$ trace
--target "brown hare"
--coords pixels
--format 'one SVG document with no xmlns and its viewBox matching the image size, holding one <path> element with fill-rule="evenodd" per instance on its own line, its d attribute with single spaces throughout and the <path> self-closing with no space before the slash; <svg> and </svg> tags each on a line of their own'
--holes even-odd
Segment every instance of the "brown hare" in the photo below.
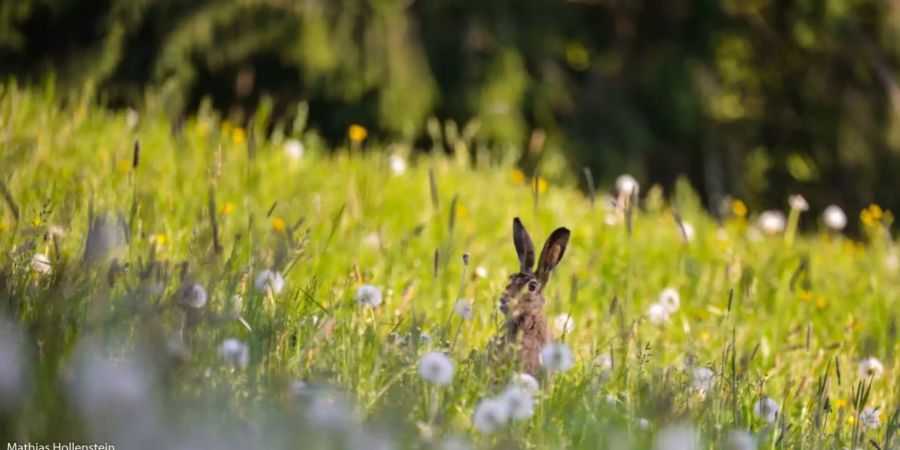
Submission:
<svg viewBox="0 0 900 450">
<path fill-rule="evenodd" d="M 552 232 L 544 245 L 535 270 L 532 269 L 535 263 L 535 249 L 531 238 L 518 217 L 513 222 L 513 240 L 520 264 L 520 271 L 510 276 L 509 283 L 500 299 L 500 308 L 506 317 L 504 342 L 508 345 L 513 345 L 521 334 L 519 354 L 519 363 L 525 372 L 534 375 L 540 370 L 540 353 L 543 346 L 550 342 L 547 320 L 542 311 L 545 299 L 542 293 L 552 271 L 558 264 L 564 255 L 571 232 L 565 228 L 558 228 Z"/>
</svg>

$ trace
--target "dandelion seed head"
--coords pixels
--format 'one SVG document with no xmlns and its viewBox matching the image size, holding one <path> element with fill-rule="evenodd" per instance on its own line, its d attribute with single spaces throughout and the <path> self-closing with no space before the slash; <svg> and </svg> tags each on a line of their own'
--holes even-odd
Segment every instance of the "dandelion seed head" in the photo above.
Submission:
<svg viewBox="0 0 900 450">
<path fill-rule="evenodd" d="M 433 340 L 432 336 L 427 332 L 423 331 L 421 331 L 419 335 L 419 341 L 420 345 L 427 346 L 432 344 Z"/>
<path fill-rule="evenodd" d="M 789 196 L 788 201 L 790 208 L 802 212 L 809 211 L 809 205 L 807 201 L 803 196 L 798 194 L 794 194 Z"/>
<path fill-rule="evenodd" d="M 402 155 L 396 154 L 392 154 L 389 158 L 389 165 L 390 171 L 393 175 L 397 176 L 401 175 L 405 173 L 407 169 L 407 164 L 406 160 Z"/>
<path fill-rule="evenodd" d="M 224 340 L 220 346 L 219 352 L 220 356 L 224 363 L 238 369 L 243 369 L 249 364 L 249 348 L 246 344 L 235 338 L 229 338 Z"/>
<path fill-rule="evenodd" d="M 872 429 L 877 428 L 881 426 L 881 421 L 879 409 L 871 407 L 865 407 L 860 413 L 859 419 L 861 424 L 865 427 Z"/>
<path fill-rule="evenodd" d="M 883 364 L 876 358 L 870 357 L 861 361 L 859 365 L 859 371 L 860 377 L 876 379 L 880 378 L 884 371 Z"/>
<path fill-rule="evenodd" d="M 835 231 L 841 231 L 847 226 L 847 217 L 842 208 L 833 204 L 825 208 L 822 215 L 823 221 L 828 228 Z"/>
<path fill-rule="evenodd" d="M 636 179 L 629 174 L 621 174 L 616 180 L 615 184 L 616 188 L 620 195 L 637 195 L 640 191 L 640 186 Z"/>
<path fill-rule="evenodd" d="M 362 306 L 373 308 L 377 307 L 383 302 L 381 289 L 375 286 L 365 284 L 367 285 L 361 285 L 357 290 L 355 296 L 355 301 Z"/>
<path fill-rule="evenodd" d="M 547 370 L 557 372 L 565 372 L 572 368 L 574 364 L 573 356 L 571 351 L 567 345 L 562 343 L 553 343 L 544 346 L 541 351 L 541 363 Z"/>
<path fill-rule="evenodd" d="M 305 153 L 305 148 L 302 142 L 297 139 L 289 139 L 284 143 L 283 150 L 285 156 L 289 159 L 293 161 L 297 161 L 302 159 Z"/>
<path fill-rule="evenodd" d="M 487 269 L 482 266 L 478 266 L 475 271 L 475 274 L 480 278 L 487 278 L 488 274 L 488 273 Z"/>
<path fill-rule="evenodd" d="M 665 288 L 660 294 L 657 302 L 665 307 L 667 312 L 670 314 L 675 313 L 680 307 L 681 300 L 680 295 L 676 289 L 672 288 Z"/>
<path fill-rule="evenodd" d="M 36 253 L 32 256 L 31 263 L 31 267 L 33 271 L 42 274 L 49 274 L 52 268 L 50 260 L 45 254 L 40 253 Z"/>
<path fill-rule="evenodd" d="M 509 412 L 506 402 L 499 399 L 487 398 L 480 401 L 473 414 L 473 426 L 479 431 L 483 433 L 488 434 L 495 432 L 503 428 L 506 424 L 509 418 Z"/>
<path fill-rule="evenodd" d="M 780 409 L 776 401 L 768 397 L 761 397 L 754 405 L 754 413 L 762 420 L 768 423 L 772 423 L 776 420 L 779 410 Z"/>
<path fill-rule="evenodd" d="M 786 223 L 786 219 L 784 215 L 781 211 L 773 210 L 762 211 L 758 219 L 759 227 L 767 234 L 773 235 L 780 233 L 784 230 Z"/>
<path fill-rule="evenodd" d="M 468 320 L 472 318 L 473 314 L 472 303 L 465 299 L 458 299 L 454 307 L 454 311 L 457 316 L 464 320 Z"/>
<path fill-rule="evenodd" d="M 178 295 L 178 303 L 183 306 L 194 309 L 198 309 L 202 308 L 206 305 L 208 298 L 206 290 L 199 283 L 192 283 L 182 288 Z"/>
<path fill-rule="evenodd" d="M 525 389 L 516 385 L 513 385 L 506 388 L 500 398 L 506 405 L 510 418 L 514 420 L 524 420 L 530 418 L 534 412 L 534 400 L 532 394 Z"/>
<path fill-rule="evenodd" d="M 555 316 L 554 321 L 554 329 L 557 336 L 561 336 L 568 335 L 572 333 L 575 327 L 574 319 L 567 313 L 563 313 Z"/>
<path fill-rule="evenodd" d="M 698 367 L 693 369 L 692 378 L 692 388 L 705 394 L 712 389 L 715 383 L 715 374 L 713 370 L 707 367 Z"/>
<path fill-rule="evenodd" d="M 647 317 L 650 322 L 655 325 L 661 325 L 665 324 L 668 320 L 670 314 L 668 308 L 664 305 L 658 302 L 650 305 L 647 311 Z"/>
<path fill-rule="evenodd" d="M 519 387 L 525 390 L 532 395 L 534 395 L 539 391 L 540 387 L 538 380 L 533 376 L 527 373 L 518 373 L 513 376 L 511 384 Z"/>
<path fill-rule="evenodd" d="M 259 272 L 254 281 L 254 285 L 257 291 L 266 293 L 270 287 L 274 294 L 278 294 L 282 292 L 285 284 L 285 281 L 281 273 L 277 271 L 267 269 Z"/>
<path fill-rule="evenodd" d="M 442 353 L 438 352 L 428 352 L 420 358 L 418 370 L 421 378 L 428 382 L 441 386 L 447 385 L 452 381 L 454 373 L 454 366 L 449 357 Z"/>
<path fill-rule="evenodd" d="M 692 426 L 685 424 L 676 424 L 667 426 L 660 430 L 654 441 L 654 450 L 698 450 L 702 447 L 695 430 Z"/>
</svg>

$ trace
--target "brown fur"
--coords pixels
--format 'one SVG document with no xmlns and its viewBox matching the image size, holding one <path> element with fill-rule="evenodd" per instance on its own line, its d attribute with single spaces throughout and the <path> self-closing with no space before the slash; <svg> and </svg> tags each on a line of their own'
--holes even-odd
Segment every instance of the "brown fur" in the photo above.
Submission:
<svg viewBox="0 0 900 450">
<path fill-rule="evenodd" d="M 516 218 L 513 225 L 514 242 L 521 265 L 520 272 L 512 275 L 500 301 L 502 310 L 506 317 L 506 330 L 503 342 L 513 343 L 521 336 L 519 347 L 519 363 L 525 372 L 536 376 L 540 369 L 540 353 L 542 348 L 551 341 L 546 318 L 542 311 L 545 300 L 542 293 L 543 285 L 548 281 L 549 275 L 562 258 L 568 242 L 569 232 L 566 228 L 559 228 L 553 232 L 545 245 L 541 254 L 536 273 L 530 270 L 534 263 L 534 248 L 531 240 L 520 221 Z"/>
</svg>

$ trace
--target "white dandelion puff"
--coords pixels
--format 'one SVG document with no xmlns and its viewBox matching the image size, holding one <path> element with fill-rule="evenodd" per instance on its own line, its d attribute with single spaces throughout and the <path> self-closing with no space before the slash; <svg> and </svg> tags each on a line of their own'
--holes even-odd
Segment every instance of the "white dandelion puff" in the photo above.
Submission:
<svg viewBox="0 0 900 450">
<path fill-rule="evenodd" d="M 692 426 L 684 424 L 676 424 L 667 426 L 660 430 L 654 442 L 654 450 L 698 450 L 702 447 L 696 432 Z"/>
<path fill-rule="evenodd" d="M 640 191 L 640 186 L 636 179 L 629 174 L 624 174 L 619 176 L 616 180 L 615 184 L 616 188 L 620 195 L 625 195 L 629 196 L 638 194 Z"/>
<path fill-rule="evenodd" d="M 468 320 L 472 318 L 473 314 L 472 303 L 465 299 L 458 299 L 454 307 L 454 311 L 457 316 L 464 320 Z"/>
<path fill-rule="evenodd" d="M 723 443 L 724 450 L 754 450 L 757 448 L 756 437 L 747 431 L 739 430 L 732 430 L 727 435 Z"/>
<path fill-rule="evenodd" d="M 293 161 L 297 161 L 302 159 L 305 153 L 305 148 L 302 142 L 296 139 L 289 139 L 284 143 L 283 150 L 285 156 L 289 159 Z"/>
<path fill-rule="evenodd" d="M 761 397 L 754 405 L 753 411 L 760 419 L 768 423 L 773 423 L 776 419 L 779 411 L 779 407 L 776 401 L 768 397 Z"/>
<path fill-rule="evenodd" d="M 178 295 L 177 300 L 180 305 L 194 309 L 200 309 L 206 305 L 208 298 L 206 290 L 199 283 L 193 283 L 182 288 Z"/>
<path fill-rule="evenodd" d="M 390 170 L 393 175 L 397 176 L 401 175 L 405 173 L 407 169 L 407 164 L 406 160 L 402 155 L 396 154 L 392 154 L 389 158 L 389 166 Z"/>
<path fill-rule="evenodd" d="M 422 331 L 419 335 L 419 341 L 420 345 L 422 345 L 427 346 L 432 344 L 433 340 L 432 336 L 428 332 Z"/>
<path fill-rule="evenodd" d="M 488 274 L 488 272 L 486 268 L 482 266 L 478 266 L 477 268 L 476 266 L 475 274 L 480 278 L 487 278 Z"/>
<path fill-rule="evenodd" d="M 513 376 L 511 384 L 519 387 L 524 389 L 533 396 L 539 391 L 540 387 L 538 380 L 533 376 L 527 373 L 518 373 Z"/>
<path fill-rule="evenodd" d="M 355 301 L 360 305 L 373 308 L 378 307 L 383 301 L 381 289 L 372 285 L 360 285 L 356 292 Z"/>
<path fill-rule="evenodd" d="M 707 367 L 698 367 L 693 370 L 692 379 L 692 388 L 705 394 L 712 389 L 715 383 L 715 375 L 714 371 Z"/>
<path fill-rule="evenodd" d="M 534 412 L 534 400 L 532 394 L 528 392 L 525 388 L 514 385 L 508 387 L 503 393 L 500 398 L 506 405 L 510 418 L 514 420 L 524 420 L 530 418 Z"/>
<path fill-rule="evenodd" d="M 648 419 L 641 417 L 642 418 L 638 418 L 638 427 L 643 430 L 648 430 L 650 426 L 650 423 Z"/>
<path fill-rule="evenodd" d="M 665 288 L 660 294 L 657 302 L 665 307 L 667 312 L 670 314 L 675 313 L 680 307 L 681 300 L 680 295 L 676 289 L 672 288 Z"/>
<path fill-rule="evenodd" d="M 773 210 L 768 210 L 761 213 L 758 219 L 759 227 L 766 233 L 772 235 L 780 233 L 784 230 L 786 223 L 786 219 L 784 215 L 781 211 Z"/>
<path fill-rule="evenodd" d="M 881 422 L 880 413 L 878 408 L 866 407 L 860 412 L 859 421 L 864 427 L 872 429 L 877 428 L 881 426 Z"/>
<path fill-rule="evenodd" d="M 421 378 L 428 382 L 441 386 L 445 386 L 451 382 L 454 374 L 454 366 L 449 357 L 442 353 L 438 352 L 431 352 L 424 355 L 420 358 L 418 370 Z"/>
<path fill-rule="evenodd" d="M 695 235 L 695 228 L 691 223 L 687 222 L 682 222 L 681 224 L 682 238 L 687 242 L 693 242 Z"/>
<path fill-rule="evenodd" d="M 803 196 L 798 194 L 788 196 L 788 202 L 791 209 L 797 210 L 801 212 L 809 211 L 809 205 L 807 201 Z"/>
<path fill-rule="evenodd" d="M 542 365 L 549 371 L 564 372 L 572 368 L 574 364 L 573 356 L 571 351 L 567 345 L 560 343 L 547 344 L 542 348 L 540 356 Z"/>
<path fill-rule="evenodd" d="M 262 292 L 267 292 L 270 287 L 274 294 L 280 294 L 284 288 L 285 281 L 281 273 L 277 271 L 268 269 L 259 272 L 254 281 L 254 285 L 257 291 Z"/>
<path fill-rule="evenodd" d="M 575 327 L 574 319 L 567 313 L 557 315 L 554 319 L 554 328 L 556 332 L 557 336 L 568 335 L 572 333 Z"/>
<path fill-rule="evenodd" d="M 880 378 L 884 371 L 884 368 L 882 364 L 877 358 L 870 357 L 861 361 L 859 365 L 859 373 L 862 378 L 869 378 L 876 379 Z"/>
<path fill-rule="evenodd" d="M 842 208 L 833 204 L 825 208 L 822 215 L 823 221 L 828 228 L 835 231 L 841 231 L 847 226 L 847 217 Z"/>
<path fill-rule="evenodd" d="M 670 314 L 668 308 L 664 305 L 660 303 L 654 303 L 650 305 L 647 311 L 647 317 L 650 322 L 656 325 L 660 325 L 665 324 L 668 320 Z"/>
<path fill-rule="evenodd" d="M 220 356 L 223 361 L 226 364 L 235 368 L 242 369 L 248 365 L 249 361 L 249 348 L 246 344 L 235 338 L 229 338 L 224 340 L 220 346 L 219 351 Z"/>
<path fill-rule="evenodd" d="M 42 274 L 49 274 L 52 268 L 50 260 L 45 254 L 36 253 L 32 256 L 31 263 L 31 267 L 33 271 Z"/>
<path fill-rule="evenodd" d="M 479 431 L 483 433 L 489 434 L 499 430 L 505 426 L 509 417 L 509 411 L 505 402 L 499 399 L 487 398 L 480 401 L 476 407 L 473 414 L 473 426 Z"/>
</svg>

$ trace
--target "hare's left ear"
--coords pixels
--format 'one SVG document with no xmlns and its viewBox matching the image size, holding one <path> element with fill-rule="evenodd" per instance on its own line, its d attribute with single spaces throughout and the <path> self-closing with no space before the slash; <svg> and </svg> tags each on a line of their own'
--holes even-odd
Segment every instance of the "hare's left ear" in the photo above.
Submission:
<svg viewBox="0 0 900 450">
<path fill-rule="evenodd" d="M 543 287 L 545 285 L 552 270 L 558 265 L 564 254 L 569 240 L 570 234 L 569 230 L 561 227 L 553 231 L 547 240 L 543 248 L 539 259 L 536 273 Z"/>
</svg>

